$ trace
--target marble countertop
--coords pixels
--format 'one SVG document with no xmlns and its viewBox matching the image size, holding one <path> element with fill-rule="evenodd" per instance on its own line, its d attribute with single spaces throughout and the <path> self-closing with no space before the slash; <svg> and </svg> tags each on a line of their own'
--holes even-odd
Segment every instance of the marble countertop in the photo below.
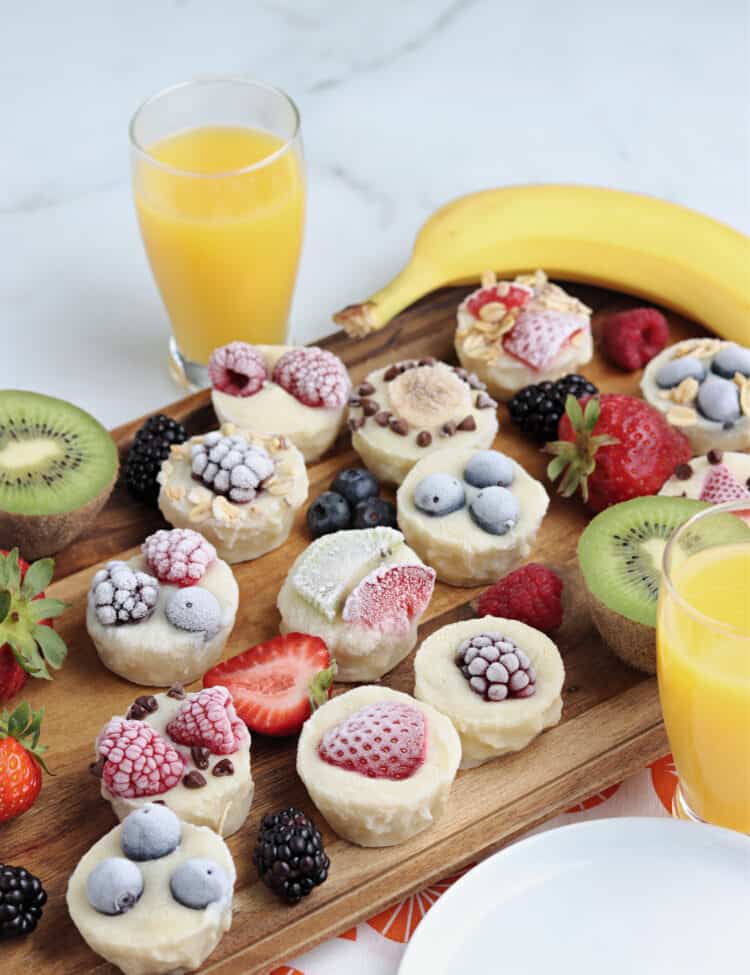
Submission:
<svg viewBox="0 0 750 975">
<path fill-rule="evenodd" d="M 0 163 L 0 328 L 4 340 L 0 385 L 34 389 L 73 400 L 111 426 L 164 404 L 180 395 L 166 371 L 167 321 L 143 253 L 131 201 L 126 130 L 131 112 L 145 96 L 178 80 L 209 74 L 246 74 L 287 89 L 301 108 L 309 178 L 309 204 L 305 249 L 292 317 L 294 339 L 306 342 L 332 331 L 331 311 L 376 289 L 404 263 L 419 225 L 433 209 L 458 194 L 492 185 L 545 181 L 590 183 L 648 192 L 706 212 L 750 232 L 750 149 L 748 143 L 748 21 L 742 0 L 724 0 L 708 9 L 702 0 L 633 0 L 626 4 L 540 0 L 514 5 L 488 0 L 221 0 L 132 0 L 127 4 L 40 0 L 8 9 L 3 16 L 2 96 L 3 144 Z"/>
</svg>

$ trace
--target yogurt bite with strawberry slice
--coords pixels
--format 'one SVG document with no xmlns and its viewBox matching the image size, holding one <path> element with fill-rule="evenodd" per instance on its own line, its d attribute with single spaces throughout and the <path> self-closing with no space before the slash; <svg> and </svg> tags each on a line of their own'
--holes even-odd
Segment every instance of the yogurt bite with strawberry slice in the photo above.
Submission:
<svg viewBox="0 0 750 975">
<path fill-rule="evenodd" d="M 745 453 L 712 449 L 706 455 L 693 457 L 690 461 L 677 465 L 673 474 L 659 491 L 659 495 L 678 496 L 704 501 L 715 505 L 736 500 L 750 499 L 750 455 Z"/>
<path fill-rule="evenodd" d="M 591 309 L 548 280 L 544 272 L 539 270 L 532 274 L 519 275 L 514 281 L 497 281 L 494 272 L 484 272 L 481 287 L 469 295 L 458 308 L 455 348 L 462 366 L 478 376 L 486 385 L 491 395 L 505 401 L 524 387 L 575 372 L 592 358 Z"/>
<path fill-rule="evenodd" d="M 208 372 L 212 387 L 212 402 L 219 421 L 262 434 L 277 434 L 289 437 L 308 463 L 314 462 L 332 446 L 344 422 L 351 386 L 346 368 L 341 360 L 331 352 L 315 347 L 267 346 L 236 341 L 214 350 L 208 365 Z"/>
</svg>

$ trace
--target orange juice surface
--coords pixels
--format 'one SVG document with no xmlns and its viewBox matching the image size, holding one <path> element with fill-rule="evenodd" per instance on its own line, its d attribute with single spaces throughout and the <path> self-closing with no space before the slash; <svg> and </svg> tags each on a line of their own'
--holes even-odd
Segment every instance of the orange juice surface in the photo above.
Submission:
<svg viewBox="0 0 750 975">
<path fill-rule="evenodd" d="M 205 364 L 214 348 L 236 339 L 267 344 L 283 343 L 302 241 L 305 198 L 303 167 L 297 148 L 258 128 L 228 127 L 201 127 L 177 134 L 147 148 L 149 156 L 163 165 L 139 158 L 135 168 L 135 197 L 140 226 L 150 263 L 169 315 L 180 352 L 195 363 Z M 275 152 L 280 154 L 255 170 L 241 171 L 269 159 Z"/>
<path fill-rule="evenodd" d="M 702 550 L 678 566 L 671 577 L 675 590 L 687 604 L 716 624 L 695 616 L 663 586 L 660 600 L 657 633 L 658 680 L 662 706 L 683 797 L 693 812 L 706 821 L 750 834 L 750 543 L 741 543 Z"/>
</svg>

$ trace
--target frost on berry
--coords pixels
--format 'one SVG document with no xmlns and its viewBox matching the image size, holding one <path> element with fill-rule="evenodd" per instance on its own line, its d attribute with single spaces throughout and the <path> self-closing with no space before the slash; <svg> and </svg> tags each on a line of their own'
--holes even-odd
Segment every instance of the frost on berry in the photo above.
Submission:
<svg viewBox="0 0 750 975">
<path fill-rule="evenodd" d="M 506 352 L 535 370 L 544 371 L 559 353 L 565 343 L 575 334 L 588 326 L 588 319 L 584 316 L 536 307 L 533 302 L 521 309 L 514 327 L 503 337 L 503 345 Z"/>
<path fill-rule="evenodd" d="M 162 794 L 179 783 L 185 766 L 185 761 L 178 751 L 146 722 L 117 717 L 111 720 L 102 731 L 97 741 L 97 755 L 105 760 L 102 771 L 103 781 L 111 793 L 120 797 L 129 798 Z"/>
<path fill-rule="evenodd" d="M 536 692 L 536 674 L 529 658 L 512 640 L 498 633 L 486 633 L 465 639 L 458 647 L 456 653 L 456 663 L 467 681 L 472 691 L 491 702 L 498 702 L 511 698 L 528 698 Z"/>
<path fill-rule="evenodd" d="M 134 570 L 126 563 L 121 561 L 112 561 L 94 575 L 89 592 L 89 599 L 94 608 L 95 615 L 100 624 L 106 626 L 140 622 L 148 618 L 153 612 L 157 601 L 159 590 L 159 581 L 146 573 Z"/>
<path fill-rule="evenodd" d="M 345 366 L 339 358 L 329 351 L 313 347 L 300 347 L 288 351 L 277 361 L 272 380 L 305 405 L 312 407 L 340 408 L 346 405 L 351 391 L 351 384 Z"/>
<path fill-rule="evenodd" d="M 703 483 L 699 499 L 713 504 L 718 504 L 733 500 L 750 498 L 750 491 L 746 485 L 739 481 L 728 467 L 724 464 L 712 465 Z"/>
<path fill-rule="evenodd" d="M 216 559 L 216 549 L 199 533 L 189 529 L 173 529 L 171 530 L 160 530 L 149 536 L 142 545 L 142 551 L 149 567 L 161 582 L 182 586 L 191 586 L 200 581 L 209 565 Z"/>
<path fill-rule="evenodd" d="M 231 501 L 238 504 L 251 502 L 262 489 L 265 482 L 273 476 L 275 469 L 274 462 L 262 446 L 250 444 L 244 436 L 238 434 L 229 436 L 213 431 L 191 446 L 191 467 L 193 478 L 201 482 L 216 494 L 225 496 Z"/>
<path fill-rule="evenodd" d="M 342 619 L 347 622 L 388 633 L 398 634 L 406 632 L 414 619 L 419 618 L 426 608 L 433 593 L 436 574 L 431 567 L 418 565 L 399 564 L 394 566 L 379 567 L 368 574 L 349 594 L 342 612 Z"/>
<path fill-rule="evenodd" d="M 235 341 L 213 351 L 208 364 L 208 375 L 213 388 L 232 396 L 247 397 L 253 395 L 261 389 L 267 377 L 266 367 L 262 356 L 258 350 L 245 342 Z"/>
<path fill-rule="evenodd" d="M 236 715 L 231 694 L 227 689 L 219 684 L 188 696 L 173 719 L 167 726 L 167 732 L 174 741 L 182 745 L 204 747 L 214 754 L 226 755 L 236 752 L 247 735 L 247 731 L 242 721 Z"/>
<path fill-rule="evenodd" d="M 409 778 L 425 763 L 427 728 L 425 714 L 415 706 L 388 701 L 373 704 L 359 710 L 325 733 L 319 744 L 318 751 L 319 757 L 328 764 L 372 778 L 399 780 Z"/>
</svg>

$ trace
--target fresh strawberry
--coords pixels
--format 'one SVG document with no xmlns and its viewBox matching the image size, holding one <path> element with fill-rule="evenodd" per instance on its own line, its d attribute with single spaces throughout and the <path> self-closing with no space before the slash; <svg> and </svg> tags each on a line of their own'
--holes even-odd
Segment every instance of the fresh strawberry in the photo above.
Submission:
<svg viewBox="0 0 750 975">
<path fill-rule="evenodd" d="M 423 711 L 409 704 L 386 701 L 362 708 L 325 733 L 318 747 L 319 757 L 329 764 L 373 778 L 400 780 L 411 777 L 424 763 L 426 752 L 426 724 Z"/>
<path fill-rule="evenodd" d="M 715 504 L 719 504 L 729 501 L 750 498 L 750 490 L 748 486 L 739 481 L 728 467 L 722 463 L 711 466 L 704 481 L 700 495 L 700 500 Z"/>
<path fill-rule="evenodd" d="M 529 307 L 521 310 L 512 329 L 503 336 L 503 346 L 506 352 L 536 371 L 542 371 L 552 362 L 565 344 L 569 340 L 584 327 L 586 321 L 582 317 L 549 309 Z"/>
<path fill-rule="evenodd" d="M 620 394 L 605 394 L 577 401 L 572 395 L 567 398 L 566 411 L 559 423 L 559 440 L 547 445 L 547 451 L 557 456 L 549 463 L 547 473 L 552 482 L 562 475 L 558 490 L 565 497 L 571 496 L 580 488 L 581 496 L 588 509 L 596 513 L 614 504 L 640 496 L 656 495 L 679 463 L 687 462 L 693 454 L 686 436 L 671 426 L 660 412 L 642 400 Z"/>
<path fill-rule="evenodd" d="M 0 549 L 0 701 L 11 699 L 25 685 L 27 675 L 50 680 L 47 664 L 57 670 L 62 664 L 68 650 L 63 641 L 52 627 L 52 619 L 64 611 L 67 605 L 58 600 L 45 598 L 44 589 L 52 579 L 55 561 L 46 557 L 30 565 L 20 558 L 17 548 L 9 552 Z"/>
<path fill-rule="evenodd" d="M 126 798 L 132 798 L 162 794 L 177 785 L 183 773 L 185 760 L 173 745 L 164 738 L 152 727 L 144 721 L 115 717 L 105 726 L 97 740 L 97 755 L 102 764 L 102 778 L 109 791 L 114 795 Z"/>
<path fill-rule="evenodd" d="M 320 638 L 300 633 L 288 633 L 257 645 L 209 670 L 203 677 L 204 688 L 223 684 L 231 693 L 237 714 L 252 730 L 265 735 L 280 736 L 295 734 L 313 711 L 330 697 L 336 669 L 325 644 Z"/>
<path fill-rule="evenodd" d="M 258 350 L 245 342 L 235 341 L 213 351 L 208 364 L 208 376 L 213 388 L 232 396 L 245 397 L 253 395 L 262 388 L 267 377 L 266 367 L 262 356 Z"/>
<path fill-rule="evenodd" d="M 213 754 L 227 755 L 237 751 L 241 743 L 248 736 L 245 727 L 236 714 L 231 693 L 225 686 L 216 685 L 188 696 L 173 719 L 167 724 L 167 732 L 174 741 L 185 746 L 206 748 Z"/>
<path fill-rule="evenodd" d="M 506 282 L 478 289 L 468 299 L 466 305 L 467 309 L 475 318 L 479 318 L 481 310 L 484 306 L 490 303 L 500 303 L 508 310 L 522 306 L 528 302 L 532 295 L 531 289 Z"/>
<path fill-rule="evenodd" d="M 617 313 L 612 315 L 605 321 L 602 332 L 604 350 L 608 358 L 615 364 L 628 371 L 636 370 L 644 366 L 666 346 L 669 340 L 668 324 L 663 314 L 655 308 L 643 307 Z"/>
<path fill-rule="evenodd" d="M 331 352 L 315 347 L 298 347 L 288 351 L 278 360 L 273 373 L 273 381 L 305 405 L 312 407 L 341 408 L 347 403 L 352 388 L 344 363 Z"/>
<path fill-rule="evenodd" d="M 42 769 L 47 771 L 43 758 L 46 747 L 38 744 L 44 710 L 33 711 L 25 700 L 11 713 L 4 709 L 0 715 L 0 823 L 26 812 L 33 804 L 41 789 Z"/>
<path fill-rule="evenodd" d="M 492 586 L 483 592 L 478 601 L 478 616 L 488 615 L 518 620 L 549 634 L 561 626 L 563 615 L 561 597 L 563 586 L 562 580 L 554 571 L 536 563 L 529 563 L 503 577 Z"/>
<path fill-rule="evenodd" d="M 147 537 L 142 546 L 142 551 L 150 569 L 161 582 L 179 586 L 194 586 L 200 581 L 209 565 L 216 559 L 216 549 L 201 534 L 190 529 L 176 528 L 169 530 L 162 529 Z"/>
<path fill-rule="evenodd" d="M 408 630 L 413 620 L 419 618 L 427 607 L 433 592 L 436 575 L 435 571 L 428 566 L 404 564 L 377 568 L 369 573 L 349 594 L 342 612 L 342 618 L 345 622 L 388 633 L 403 633 Z"/>
</svg>

